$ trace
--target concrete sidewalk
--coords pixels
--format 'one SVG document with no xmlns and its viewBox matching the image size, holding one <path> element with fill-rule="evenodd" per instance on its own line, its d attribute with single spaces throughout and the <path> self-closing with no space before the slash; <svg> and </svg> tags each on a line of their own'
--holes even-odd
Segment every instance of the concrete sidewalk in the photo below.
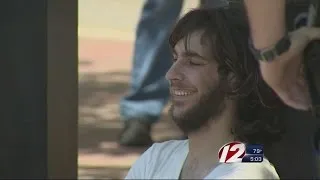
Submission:
<svg viewBox="0 0 320 180">
<path fill-rule="evenodd" d="M 135 25 L 139 17 L 140 9 L 143 3 L 143 0 L 119 0 L 115 1 L 109 0 L 79 0 L 79 156 L 78 160 L 79 170 L 79 179 L 120 179 L 124 177 L 132 164 L 145 149 L 141 148 L 129 148 L 119 147 L 116 142 L 117 138 L 122 127 L 119 117 L 119 110 L 118 104 L 121 97 L 126 93 L 130 79 L 131 57 Z M 160 141 L 179 136 L 180 132 L 176 128 L 168 119 L 165 111 L 164 115 L 153 131 L 153 135 L 154 139 Z M 196 6 L 198 1 L 194 0 L 189 0 L 185 3 L 183 12 Z"/>
</svg>

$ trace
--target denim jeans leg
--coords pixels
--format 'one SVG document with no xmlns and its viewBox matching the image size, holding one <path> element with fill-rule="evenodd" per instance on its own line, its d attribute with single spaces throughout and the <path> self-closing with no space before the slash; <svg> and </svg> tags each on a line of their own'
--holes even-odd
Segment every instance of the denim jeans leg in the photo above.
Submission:
<svg viewBox="0 0 320 180">
<path fill-rule="evenodd" d="M 122 99 L 120 103 L 120 114 L 122 120 L 141 119 L 146 120 L 152 123 L 158 120 L 168 100 L 169 95 L 168 84 L 165 75 L 171 65 L 171 55 L 168 42 L 168 38 L 174 24 L 179 16 L 182 6 L 183 0 L 146 0 L 145 2 L 137 28 L 133 59 L 133 68 L 131 74 L 131 81 L 129 94 Z"/>
</svg>

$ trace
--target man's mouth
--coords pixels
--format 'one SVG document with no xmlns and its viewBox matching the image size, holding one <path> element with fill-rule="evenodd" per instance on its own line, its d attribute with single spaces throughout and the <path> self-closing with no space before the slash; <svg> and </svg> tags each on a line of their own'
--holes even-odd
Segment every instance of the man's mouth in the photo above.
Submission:
<svg viewBox="0 0 320 180">
<path fill-rule="evenodd" d="M 195 91 L 188 90 L 176 89 L 171 89 L 171 95 L 176 96 L 189 96 L 195 93 Z"/>
</svg>

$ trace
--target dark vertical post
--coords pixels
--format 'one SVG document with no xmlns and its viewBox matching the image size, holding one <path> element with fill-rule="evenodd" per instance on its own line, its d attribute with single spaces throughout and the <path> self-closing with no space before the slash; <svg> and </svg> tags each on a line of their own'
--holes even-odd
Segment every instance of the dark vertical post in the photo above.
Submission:
<svg viewBox="0 0 320 180">
<path fill-rule="evenodd" d="M 78 22 L 78 0 L 47 0 L 47 55 L 47 113 L 47 142 L 48 178 L 57 179 L 65 178 L 72 179 L 77 176 L 77 147 L 78 141 L 77 137 L 78 103 L 78 38 L 77 34 Z"/>
<path fill-rule="evenodd" d="M 30 1 L 18 0 L 2 0 L 0 8 L 1 21 L 0 36 L 0 80 L 1 84 L 0 93 L 0 178 L 76 178 L 77 172 L 77 5 L 77 0 L 56 0 L 52 1 L 46 0 L 34 0 Z"/>
</svg>

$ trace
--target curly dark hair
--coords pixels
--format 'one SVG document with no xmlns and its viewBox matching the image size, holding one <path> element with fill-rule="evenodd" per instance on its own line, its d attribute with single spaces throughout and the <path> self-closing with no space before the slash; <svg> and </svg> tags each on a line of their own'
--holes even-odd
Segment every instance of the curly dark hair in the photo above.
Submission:
<svg viewBox="0 0 320 180">
<path fill-rule="evenodd" d="M 249 29 L 246 14 L 243 6 L 240 8 L 227 7 L 212 9 L 195 9 L 186 14 L 183 18 L 179 20 L 170 36 L 169 41 L 170 47 L 174 48 L 178 41 L 184 39 L 187 49 L 190 34 L 198 30 L 204 31 L 200 41 L 206 41 L 211 44 L 212 52 L 219 65 L 218 70 L 220 80 L 230 80 L 230 75 L 235 78 L 235 82 L 232 87 L 226 93 L 228 98 L 236 99 L 237 103 L 237 112 L 239 121 L 237 121 L 233 129 L 234 134 L 238 140 L 249 143 L 260 143 L 267 145 L 280 139 L 281 135 L 284 131 L 284 124 L 281 118 L 284 106 L 272 89 L 264 82 L 260 74 L 258 62 L 255 60 L 248 47 Z"/>
</svg>

